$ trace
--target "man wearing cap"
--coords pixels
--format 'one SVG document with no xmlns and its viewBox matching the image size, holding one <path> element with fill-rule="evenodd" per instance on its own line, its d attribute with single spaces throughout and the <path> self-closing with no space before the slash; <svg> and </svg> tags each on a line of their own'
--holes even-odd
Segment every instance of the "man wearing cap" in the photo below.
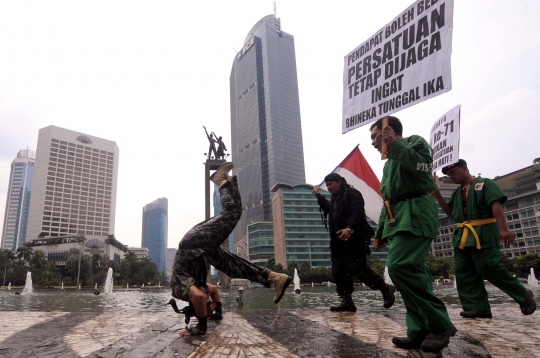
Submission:
<svg viewBox="0 0 540 358">
<path fill-rule="evenodd" d="M 207 273 L 211 264 L 220 271 L 232 277 L 248 279 L 262 284 L 266 286 L 273 284 L 275 289 L 274 303 L 278 303 L 281 299 L 292 278 L 284 274 L 276 273 L 266 268 L 260 267 L 222 248 L 221 244 L 227 239 L 241 217 L 242 211 L 241 199 L 236 175 L 229 179 L 228 172 L 234 167 L 233 163 L 225 162 L 219 168 L 210 178 L 219 188 L 223 211 L 219 214 L 198 224 L 188 231 L 180 242 L 173 265 L 171 282 L 172 296 L 178 299 L 190 302 L 198 321 L 196 326 L 188 327 L 179 334 L 183 336 L 194 335 L 202 335 L 206 334 L 208 313 L 207 304 L 209 295 L 215 300 L 220 299 L 219 294 L 216 295 L 217 287 L 206 283 Z M 216 302 L 216 312 L 220 312 L 222 302 Z"/>
<path fill-rule="evenodd" d="M 329 228 L 331 239 L 330 243 L 332 267 L 332 273 L 336 282 L 336 290 L 341 300 L 340 305 L 330 307 L 331 311 L 344 311 L 355 312 L 356 308 L 351 295 L 354 290 L 353 285 L 353 276 L 360 280 L 372 289 L 381 291 L 384 300 L 383 307 L 390 308 L 395 300 L 395 287 L 388 284 L 367 265 L 366 256 L 370 254 L 369 246 L 374 232 L 366 219 L 363 196 L 360 192 L 348 184 L 346 180 L 337 173 L 331 173 L 324 178 L 328 191 L 332 194 L 330 202 L 320 193 L 318 187 L 313 187 L 313 192 L 316 196 L 320 207 L 325 216 L 329 216 Z"/>
<path fill-rule="evenodd" d="M 536 307 L 532 292 L 524 287 L 516 278 L 512 276 L 500 261 L 500 244 L 513 245 L 515 238 L 508 228 L 502 205 L 508 199 L 492 179 L 474 177 L 470 174 L 465 160 L 461 159 L 456 163 L 446 166 L 441 171 L 460 187 L 453 194 L 448 204 L 437 189 L 432 193 L 445 213 L 456 221 L 458 226 L 453 235 L 452 244 L 454 251 L 455 270 L 458 293 L 463 309 L 461 316 L 468 318 L 492 318 L 487 293 L 484 286 L 484 278 L 513 298 L 521 306 L 521 312 L 525 315 L 530 315 L 535 311 Z"/>
<path fill-rule="evenodd" d="M 384 166 L 381 184 L 381 192 L 385 201 L 380 216 L 374 242 L 374 248 L 389 246 L 386 264 L 391 278 L 396 288 L 400 292 L 407 311 L 406 315 L 407 337 L 393 337 L 392 342 L 399 347 L 405 349 L 421 348 L 425 351 L 440 351 L 449 344 L 449 340 L 457 331 L 449 318 L 445 305 L 433 292 L 432 277 L 424 259 L 429 253 L 432 241 L 437 236 L 438 226 L 437 204 L 429 194 L 434 188 L 431 172 L 432 162 L 432 151 L 429 145 L 422 137 L 414 135 L 406 138 L 402 136 L 403 126 L 397 117 L 388 117 L 388 125 L 383 128 L 382 119 L 375 122 L 370 128 L 372 145 L 382 153 L 383 141 L 387 146 L 387 160 Z"/>
</svg>

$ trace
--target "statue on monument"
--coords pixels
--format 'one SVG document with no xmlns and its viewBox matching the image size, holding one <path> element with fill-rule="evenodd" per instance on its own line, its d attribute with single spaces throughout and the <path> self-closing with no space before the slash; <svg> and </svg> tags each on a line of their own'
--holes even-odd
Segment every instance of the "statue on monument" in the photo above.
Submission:
<svg viewBox="0 0 540 358">
<path fill-rule="evenodd" d="M 215 157 L 217 160 L 217 156 L 215 144 L 217 142 L 212 131 L 211 135 L 210 133 L 209 135 L 205 126 L 203 126 L 204 129 L 206 133 L 208 139 L 210 143 L 208 152 L 207 159 L 211 159 L 211 155 L 213 151 L 214 155 L 214 159 Z"/>
<path fill-rule="evenodd" d="M 225 151 L 227 151 L 227 149 L 223 141 L 221 136 L 218 137 L 213 131 L 209 135 L 205 126 L 202 127 L 206 130 L 205 131 L 208 139 L 210 143 L 207 159 L 211 159 L 211 155 L 212 151 L 214 154 L 214 158 L 220 160 L 224 160 L 225 158 Z M 217 151 L 215 145 L 217 142 L 218 146 Z"/>
</svg>

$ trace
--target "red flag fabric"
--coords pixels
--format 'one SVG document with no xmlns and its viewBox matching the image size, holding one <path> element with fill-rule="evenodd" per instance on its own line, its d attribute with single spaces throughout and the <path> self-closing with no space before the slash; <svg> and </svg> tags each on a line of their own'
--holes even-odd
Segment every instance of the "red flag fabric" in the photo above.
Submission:
<svg viewBox="0 0 540 358">
<path fill-rule="evenodd" d="M 378 222 L 383 202 L 382 195 L 380 191 L 380 182 L 357 146 L 333 171 L 345 178 L 350 185 L 361 192 L 365 202 L 365 209 L 367 217 L 376 223 Z M 327 190 L 324 181 L 320 186 L 321 189 Z"/>
</svg>

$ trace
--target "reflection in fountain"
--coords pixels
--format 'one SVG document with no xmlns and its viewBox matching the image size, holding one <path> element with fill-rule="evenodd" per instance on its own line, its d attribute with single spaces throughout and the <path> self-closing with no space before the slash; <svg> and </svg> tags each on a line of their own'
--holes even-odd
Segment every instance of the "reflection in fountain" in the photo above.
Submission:
<svg viewBox="0 0 540 358">
<path fill-rule="evenodd" d="M 33 291 L 32 283 L 31 272 L 27 272 L 25 286 L 21 294 L 31 294 Z"/>
<path fill-rule="evenodd" d="M 535 275 L 534 269 L 531 266 L 530 271 L 530 273 L 528 277 L 528 284 L 534 286 L 539 286 L 539 285 L 538 281 Z"/>
<path fill-rule="evenodd" d="M 108 271 L 106 281 L 104 287 L 104 291 L 102 291 L 106 294 L 112 294 L 113 292 L 113 272 L 112 268 L 109 268 Z"/>
<path fill-rule="evenodd" d="M 392 281 L 389 275 L 388 268 L 389 267 L 385 266 L 384 277 L 384 281 L 386 284 L 393 285 Z"/>
</svg>

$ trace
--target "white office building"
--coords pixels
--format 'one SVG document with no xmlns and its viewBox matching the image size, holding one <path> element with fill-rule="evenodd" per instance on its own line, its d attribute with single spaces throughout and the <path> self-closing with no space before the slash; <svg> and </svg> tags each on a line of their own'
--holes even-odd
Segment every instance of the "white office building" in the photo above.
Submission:
<svg viewBox="0 0 540 358">
<path fill-rule="evenodd" d="M 24 149 L 19 151 L 11 166 L 10 176 L 6 204 L 4 220 L 2 232 L 0 248 L 14 251 L 25 243 L 30 200 L 32 192 L 32 184 L 34 169 L 35 151 Z"/>
<path fill-rule="evenodd" d="M 42 237 L 70 235 L 79 233 L 84 235 L 86 239 L 94 243 L 92 250 L 99 250 L 96 239 L 104 244 L 108 235 L 114 233 L 119 149 L 115 142 L 90 135 L 54 126 L 49 126 L 39 130 L 27 231 L 27 238 L 36 240 L 41 233 Z M 50 247 L 51 251 L 59 248 Z"/>
</svg>

